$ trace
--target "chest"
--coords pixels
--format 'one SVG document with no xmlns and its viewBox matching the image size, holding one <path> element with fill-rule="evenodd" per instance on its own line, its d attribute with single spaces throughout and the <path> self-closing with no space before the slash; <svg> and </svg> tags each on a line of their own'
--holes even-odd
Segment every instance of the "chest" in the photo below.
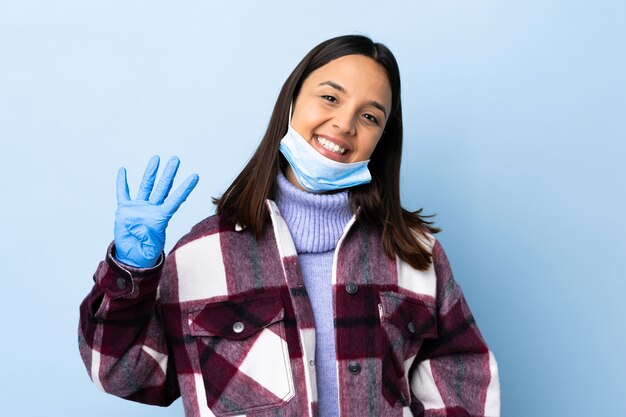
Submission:
<svg viewBox="0 0 626 417">
<path fill-rule="evenodd" d="M 167 263 L 160 296 L 168 337 L 174 347 L 178 372 L 202 394 L 203 400 L 216 415 L 229 415 L 228 402 L 237 397 L 246 410 L 268 410 L 280 406 L 300 410 L 316 396 L 315 344 L 316 330 L 309 287 L 305 282 L 301 264 L 286 226 L 277 218 L 258 240 L 250 234 L 231 231 L 208 235 L 192 241 L 177 249 L 174 259 Z M 403 364 L 407 358 L 415 354 L 423 338 L 434 335 L 434 274 L 406 268 L 395 259 L 389 259 L 382 247 L 381 234 L 374 228 L 350 225 L 341 238 L 330 260 L 328 283 L 330 287 L 338 369 L 345 397 L 355 391 L 348 388 L 362 379 L 360 375 L 385 375 L 405 387 Z M 395 404 L 401 394 L 393 394 L 388 404 Z M 381 387 L 375 391 L 385 393 Z"/>
</svg>

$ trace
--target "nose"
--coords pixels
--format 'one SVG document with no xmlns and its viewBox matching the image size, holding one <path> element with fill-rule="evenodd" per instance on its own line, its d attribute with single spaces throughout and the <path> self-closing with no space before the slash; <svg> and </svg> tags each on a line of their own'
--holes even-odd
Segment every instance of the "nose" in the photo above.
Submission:
<svg viewBox="0 0 626 417">
<path fill-rule="evenodd" d="M 355 131 L 354 112 L 347 108 L 343 108 L 337 110 L 336 114 L 334 115 L 332 125 L 338 130 L 342 133 L 350 135 L 354 135 Z"/>
</svg>

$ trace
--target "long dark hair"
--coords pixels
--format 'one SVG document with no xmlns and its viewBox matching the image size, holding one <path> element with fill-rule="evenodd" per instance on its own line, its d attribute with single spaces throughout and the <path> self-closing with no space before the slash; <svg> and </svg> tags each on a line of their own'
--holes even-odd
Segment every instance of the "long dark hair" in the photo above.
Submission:
<svg viewBox="0 0 626 417">
<path fill-rule="evenodd" d="M 384 248 L 388 256 L 392 258 L 396 255 L 417 269 L 426 270 L 431 262 L 431 254 L 426 243 L 426 232 L 436 233 L 440 230 L 432 226 L 421 213 L 423 209 L 413 212 L 402 209 L 400 201 L 400 172 L 403 130 L 402 125 L 401 90 L 399 70 L 395 57 L 387 47 L 362 35 L 347 35 L 333 38 L 319 44 L 306 55 L 286 80 L 276 101 L 269 124 L 261 143 L 248 163 L 220 198 L 213 198 L 218 214 L 227 216 L 232 222 L 249 227 L 255 236 L 259 236 L 268 220 L 268 215 L 264 200 L 275 197 L 276 179 L 279 170 L 285 167 L 286 162 L 279 150 L 280 141 L 287 131 L 290 103 L 297 98 L 304 80 L 314 71 L 333 60 L 346 55 L 357 54 L 369 57 L 385 68 L 392 91 L 392 107 L 383 133 L 371 157 L 368 165 L 372 178 L 371 183 L 349 188 L 349 199 L 353 212 L 359 211 L 358 220 L 382 228 Z"/>
</svg>

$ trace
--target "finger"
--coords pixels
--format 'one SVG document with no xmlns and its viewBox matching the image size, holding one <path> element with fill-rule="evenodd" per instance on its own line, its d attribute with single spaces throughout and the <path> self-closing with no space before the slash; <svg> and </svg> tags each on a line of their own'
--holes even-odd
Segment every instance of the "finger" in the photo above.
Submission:
<svg viewBox="0 0 626 417">
<path fill-rule="evenodd" d="M 159 159 L 158 155 L 154 155 L 150 160 L 147 166 L 142 179 L 137 196 L 137 200 L 147 200 L 152 190 L 156 176 L 159 164 Z"/>
<path fill-rule="evenodd" d="M 174 192 L 163 204 L 164 207 L 167 212 L 168 217 L 171 217 L 178 209 L 198 183 L 199 177 L 196 173 L 188 177 Z"/>
<path fill-rule="evenodd" d="M 157 185 L 154 191 L 150 197 L 150 202 L 157 204 L 161 204 L 169 193 L 172 187 L 173 181 L 178 169 L 180 162 L 176 156 L 172 156 L 169 160 Z"/>
<path fill-rule="evenodd" d="M 116 188 L 117 198 L 118 204 L 129 201 L 130 199 L 129 191 L 127 181 L 126 172 L 125 168 L 121 167 L 118 171 L 117 177 Z"/>
</svg>

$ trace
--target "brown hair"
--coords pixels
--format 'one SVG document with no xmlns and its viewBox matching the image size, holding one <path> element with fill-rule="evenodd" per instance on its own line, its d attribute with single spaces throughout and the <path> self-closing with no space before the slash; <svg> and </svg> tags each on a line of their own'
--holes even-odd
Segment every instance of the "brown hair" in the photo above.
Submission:
<svg viewBox="0 0 626 417">
<path fill-rule="evenodd" d="M 309 74 L 333 60 L 346 55 L 357 54 L 369 57 L 385 68 L 392 91 L 392 108 L 383 133 L 371 157 L 368 165 L 373 181 L 349 189 L 349 199 L 353 213 L 359 209 L 359 220 L 382 228 L 384 249 L 391 259 L 396 255 L 417 269 L 426 270 L 431 263 L 431 254 L 425 242 L 427 232 L 436 233 L 441 230 L 432 226 L 430 221 L 426 221 L 421 209 L 413 212 L 402 209 L 400 201 L 400 171 L 402 148 L 402 117 L 399 68 L 394 56 L 387 47 L 362 35 L 347 35 L 333 38 L 323 42 L 312 49 L 296 67 L 284 83 L 275 104 L 269 124 L 261 143 L 248 163 L 220 198 L 213 198 L 218 214 L 227 216 L 232 222 L 249 227 L 255 236 L 259 236 L 268 218 L 265 199 L 275 197 L 276 179 L 279 169 L 285 167 L 286 162 L 279 150 L 279 145 L 288 128 L 289 107 L 298 95 L 302 84 Z"/>
</svg>

